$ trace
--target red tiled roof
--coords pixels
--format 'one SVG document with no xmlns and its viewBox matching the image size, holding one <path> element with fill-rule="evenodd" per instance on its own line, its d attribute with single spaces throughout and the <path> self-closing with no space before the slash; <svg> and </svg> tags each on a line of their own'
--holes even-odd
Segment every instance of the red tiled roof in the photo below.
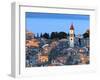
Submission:
<svg viewBox="0 0 100 80">
<path fill-rule="evenodd" d="M 74 28 L 73 24 L 71 24 L 70 29 L 70 30 L 74 30 Z"/>
</svg>

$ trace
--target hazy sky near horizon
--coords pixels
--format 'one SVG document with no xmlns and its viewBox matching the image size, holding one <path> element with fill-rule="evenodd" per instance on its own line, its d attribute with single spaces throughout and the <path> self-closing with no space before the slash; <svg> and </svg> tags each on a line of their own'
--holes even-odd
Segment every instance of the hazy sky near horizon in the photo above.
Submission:
<svg viewBox="0 0 100 80">
<path fill-rule="evenodd" d="M 40 13 L 26 12 L 25 16 L 26 22 L 26 28 L 27 30 L 32 32 L 36 34 L 39 33 L 39 34 L 41 33 L 45 33 L 45 32 L 49 33 L 54 32 L 58 32 L 63 31 L 67 33 L 69 32 L 70 25 L 72 24 L 74 25 L 75 33 L 76 34 L 83 34 L 88 28 L 89 30 L 90 24 L 90 19 L 89 15 L 85 15 L 73 14 L 60 14 L 56 13 L 58 14 L 51 13 L 53 14 L 49 13 Z"/>
</svg>

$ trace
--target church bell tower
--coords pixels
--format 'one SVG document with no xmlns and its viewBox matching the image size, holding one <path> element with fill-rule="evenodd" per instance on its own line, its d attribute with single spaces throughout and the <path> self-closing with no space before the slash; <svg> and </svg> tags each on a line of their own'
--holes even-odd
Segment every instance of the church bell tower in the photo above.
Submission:
<svg viewBox="0 0 100 80">
<path fill-rule="evenodd" d="M 74 47 L 74 28 L 73 24 L 71 24 L 70 29 L 70 36 L 69 37 L 70 47 Z"/>
</svg>

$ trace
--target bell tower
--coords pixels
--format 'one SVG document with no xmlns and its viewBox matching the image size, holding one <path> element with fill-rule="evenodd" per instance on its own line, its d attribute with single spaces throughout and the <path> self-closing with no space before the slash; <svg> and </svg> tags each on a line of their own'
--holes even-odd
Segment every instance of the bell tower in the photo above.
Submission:
<svg viewBox="0 0 100 80">
<path fill-rule="evenodd" d="M 70 47 L 74 47 L 74 28 L 73 24 L 71 24 L 70 29 L 70 36 L 69 37 Z"/>
</svg>

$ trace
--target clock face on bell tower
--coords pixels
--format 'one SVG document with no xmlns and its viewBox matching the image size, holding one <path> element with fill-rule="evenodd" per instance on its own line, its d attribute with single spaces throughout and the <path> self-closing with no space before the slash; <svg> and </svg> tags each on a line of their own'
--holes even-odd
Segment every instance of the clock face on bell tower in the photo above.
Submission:
<svg viewBox="0 0 100 80">
<path fill-rule="evenodd" d="M 74 30 L 70 30 L 70 34 L 74 34 Z"/>
</svg>

